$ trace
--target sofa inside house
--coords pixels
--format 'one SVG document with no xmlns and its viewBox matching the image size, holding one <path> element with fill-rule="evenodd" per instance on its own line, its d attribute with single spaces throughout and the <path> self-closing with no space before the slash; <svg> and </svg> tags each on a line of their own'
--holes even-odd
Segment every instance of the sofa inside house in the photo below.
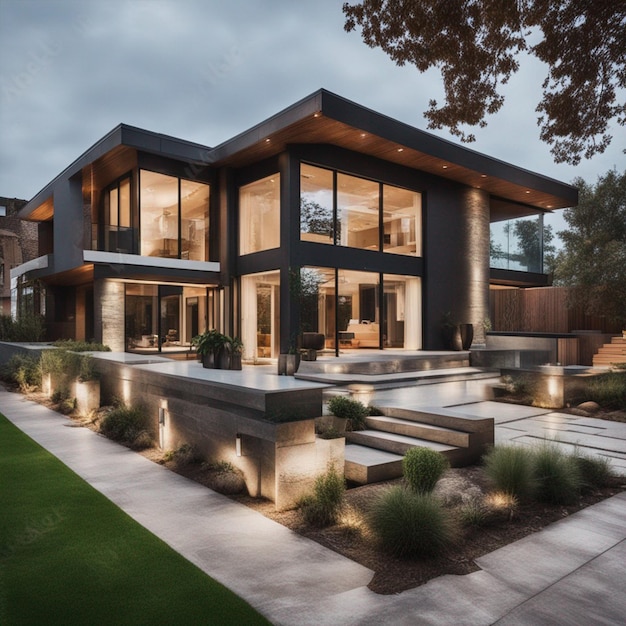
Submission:
<svg viewBox="0 0 626 626">
<path fill-rule="evenodd" d="M 380 331 L 379 324 L 365 320 L 360 321 L 356 320 L 350 320 L 346 330 L 346 347 L 363 348 L 378 348 L 380 340 Z"/>
</svg>

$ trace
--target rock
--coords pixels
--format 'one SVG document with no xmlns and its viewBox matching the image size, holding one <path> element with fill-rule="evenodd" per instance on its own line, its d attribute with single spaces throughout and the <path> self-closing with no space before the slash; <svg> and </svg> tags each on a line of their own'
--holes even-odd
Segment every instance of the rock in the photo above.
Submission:
<svg viewBox="0 0 626 626">
<path fill-rule="evenodd" d="M 590 414 L 594 414 L 598 412 L 601 407 L 595 402 L 591 401 L 587 401 L 582 403 L 577 406 L 577 408 L 586 412 Z"/>
</svg>

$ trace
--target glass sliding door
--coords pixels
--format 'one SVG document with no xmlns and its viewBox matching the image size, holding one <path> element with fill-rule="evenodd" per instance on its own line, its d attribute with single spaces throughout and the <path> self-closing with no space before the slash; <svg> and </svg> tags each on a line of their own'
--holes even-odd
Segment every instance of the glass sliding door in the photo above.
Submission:
<svg viewBox="0 0 626 626">
<path fill-rule="evenodd" d="M 383 328 L 384 346 L 391 348 L 401 348 L 414 350 L 421 349 L 422 324 L 421 317 L 421 281 L 420 277 L 391 275 L 383 275 Z"/>
<path fill-rule="evenodd" d="M 381 340 L 379 290 L 379 274 L 339 269 L 338 274 L 337 307 L 336 316 L 339 348 L 381 348 Z"/>
<path fill-rule="evenodd" d="M 137 352 L 176 352 L 190 348 L 192 338 L 210 328 L 216 328 L 215 323 L 218 318 L 216 289 L 204 287 L 128 283 L 125 292 L 125 341 L 128 351 Z"/>
</svg>

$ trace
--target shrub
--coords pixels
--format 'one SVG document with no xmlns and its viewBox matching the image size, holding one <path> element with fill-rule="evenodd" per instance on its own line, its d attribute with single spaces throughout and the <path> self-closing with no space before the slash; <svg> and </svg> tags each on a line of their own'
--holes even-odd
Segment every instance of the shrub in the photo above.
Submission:
<svg viewBox="0 0 626 626">
<path fill-rule="evenodd" d="M 453 522 L 437 499 L 431 493 L 417 493 L 401 486 L 394 486 L 385 491 L 375 502 L 370 513 L 369 520 L 370 527 L 380 542 L 383 548 L 395 556 L 402 558 L 436 555 L 446 549 L 455 540 L 456 532 Z"/>
<path fill-rule="evenodd" d="M 70 351 L 77 352 L 88 352 L 107 351 L 111 351 L 110 346 L 96 342 L 77 341 L 70 339 L 56 340 L 53 344 L 56 347 Z"/>
<path fill-rule="evenodd" d="M 206 485 L 213 490 L 226 495 L 232 495 L 244 492 L 246 489 L 245 481 L 242 472 L 231 463 L 227 461 L 218 461 L 211 463 L 202 463 L 202 469 L 211 472 L 206 481 Z"/>
<path fill-rule="evenodd" d="M 343 396 L 334 396 L 328 402 L 328 409 L 334 416 L 348 419 L 347 429 L 355 431 L 366 428 L 366 419 L 368 415 L 368 409 L 362 402 Z"/>
<path fill-rule="evenodd" d="M 404 477 L 412 490 L 418 493 L 428 493 L 432 492 L 436 484 L 449 465 L 448 460 L 441 454 L 431 449 L 422 447 L 416 447 L 408 450 L 404 456 L 402 465 Z"/>
<path fill-rule="evenodd" d="M 497 489 L 511 495 L 522 498 L 532 494 L 534 485 L 533 472 L 533 455 L 530 449 L 518 446 L 504 445 L 493 448 L 483 459 L 486 474 L 492 481 Z"/>
<path fill-rule="evenodd" d="M 183 444 L 175 450 L 169 451 L 165 453 L 164 457 L 166 461 L 172 461 L 179 465 L 184 465 L 197 464 L 202 462 L 202 457 L 197 450 L 192 444 L 185 443 Z"/>
<path fill-rule="evenodd" d="M 626 406 L 626 373 L 619 371 L 606 373 L 590 380 L 585 393 L 586 399 L 597 403 L 602 407 L 606 409 L 624 409 Z"/>
<path fill-rule="evenodd" d="M 610 460 L 606 457 L 596 457 L 584 455 L 575 455 L 575 462 L 577 463 L 583 488 L 588 489 L 599 488 L 610 485 L 613 480 L 615 475 L 612 469 Z"/>
<path fill-rule="evenodd" d="M 37 315 L 21 315 L 18 319 L 14 320 L 11 315 L 0 315 L 0 341 L 13 342 L 35 342 L 40 341 L 43 337 L 45 332 L 45 328 L 42 317 Z"/>
<path fill-rule="evenodd" d="M 25 393 L 33 390 L 41 385 L 41 374 L 38 363 L 38 360 L 30 356 L 22 354 L 14 354 L 3 368 L 3 378 L 8 381 L 17 384 L 22 392 Z"/>
<path fill-rule="evenodd" d="M 568 504 L 574 502 L 581 491 L 582 483 L 580 470 L 575 458 L 565 453 L 553 443 L 547 443 L 538 447 L 533 454 L 533 473 L 536 481 L 535 496 L 540 501 L 553 504 Z"/>
<path fill-rule="evenodd" d="M 337 522 L 342 507 L 345 484 L 344 478 L 336 470 L 332 464 L 326 473 L 317 477 L 312 494 L 301 499 L 300 504 L 301 515 L 308 524 L 321 527 L 331 525 Z"/>
<path fill-rule="evenodd" d="M 119 406 L 112 409 L 100 422 L 100 431 L 109 438 L 119 442 L 125 443 L 133 447 L 148 447 L 146 438 L 148 423 L 148 419 L 144 410 L 140 407 L 133 407 Z"/>
</svg>

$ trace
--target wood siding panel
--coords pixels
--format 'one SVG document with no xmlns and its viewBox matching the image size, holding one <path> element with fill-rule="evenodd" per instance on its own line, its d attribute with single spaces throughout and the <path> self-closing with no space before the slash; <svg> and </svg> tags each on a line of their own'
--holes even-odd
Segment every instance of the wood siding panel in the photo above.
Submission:
<svg viewBox="0 0 626 626">
<path fill-rule="evenodd" d="M 568 289 L 564 287 L 546 287 L 544 288 L 512 289 L 497 289 L 491 291 L 492 330 L 505 331 L 559 333 L 568 333 L 579 330 L 596 331 L 604 333 L 621 333 L 621 324 L 613 322 L 605 317 L 585 315 L 581 308 L 568 309 L 567 302 Z"/>
</svg>

